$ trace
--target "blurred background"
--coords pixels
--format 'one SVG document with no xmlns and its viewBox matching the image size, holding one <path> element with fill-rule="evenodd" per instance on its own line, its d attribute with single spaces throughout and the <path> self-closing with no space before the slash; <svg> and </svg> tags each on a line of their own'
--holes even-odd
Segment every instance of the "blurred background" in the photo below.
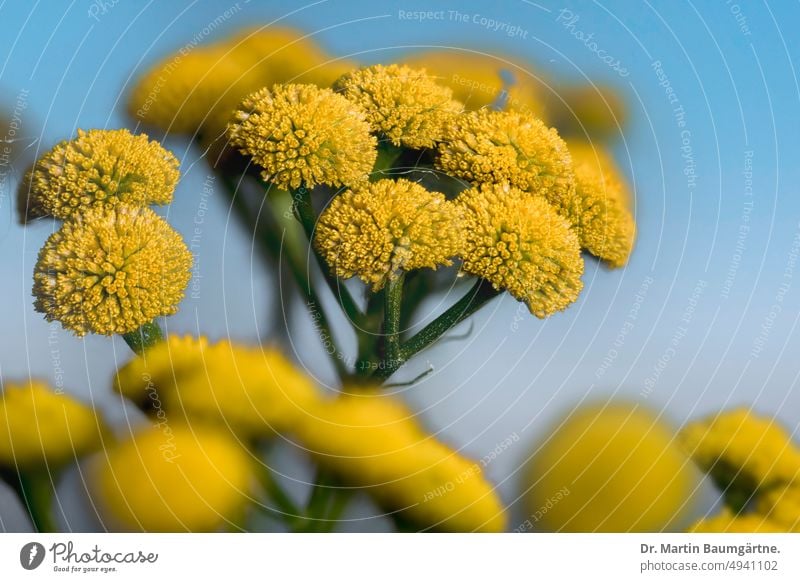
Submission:
<svg viewBox="0 0 800 582">
<path fill-rule="evenodd" d="M 412 50 L 440 47 L 512 56 L 529 64 L 526 72 L 547 86 L 552 82 L 609 86 L 623 95 L 629 115 L 623 129 L 612 128 L 612 150 L 635 189 L 638 242 L 628 267 L 613 271 L 587 260 L 584 292 L 574 307 L 543 322 L 529 316 L 525 307 L 504 295 L 455 332 L 467 337 L 434 346 L 398 374 L 397 380 L 411 379 L 432 364 L 435 371 L 415 386 L 399 390 L 431 429 L 466 453 L 480 459 L 511 436 L 515 442 L 486 468 L 507 503 L 514 504 L 519 467 L 555 420 L 581 403 L 621 398 L 645 404 L 673 425 L 738 404 L 779 418 L 796 434 L 800 415 L 797 360 L 800 310 L 800 201 L 795 190 L 800 177 L 800 87 L 793 61 L 800 56 L 794 25 L 800 17 L 797 3 L 590 2 L 418 2 L 407 0 L 367 4 L 341 0 L 303 2 L 75 0 L 68 2 L 4 3 L 0 9 L 5 32 L 0 39 L 0 104 L 5 112 L 6 156 L 0 157 L 0 322 L 0 376 L 5 379 L 41 378 L 95 403 L 114 424 L 136 424 L 140 417 L 111 393 L 110 375 L 132 355 L 121 340 L 94 336 L 78 339 L 35 314 L 30 290 L 37 251 L 56 225 L 44 219 L 23 228 L 17 224 L 14 198 L 18 177 L 38 154 L 82 128 L 136 127 L 123 108 L 132 84 L 150 65 L 189 44 L 216 41 L 247 25 L 283 25 L 302 29 L 332 54 L 368 63 L 391 62 Z M 161 210 L 187 238 L 202 218 L 202 239 L 196 256 L 201 284 L 167 323 L 168 331 L 247 341 L 267 340 L 284 324 L 268 311 L 271 275 L 255 257 L 249 237 L 232 218 L 223 195 L 202 196 L 209 172 L 199 149 L 184 139 L 152 134 L 181 160 L 182 179 L 172 206 Z M 298 324 L 290 331 L 296 358 L 324 384 L 335 378 L 301 305 L 296 307 Z M 80 495 L 81 476 L 69 476 L 60 518 L 68 531 L 98 528 Z M 30 527 L 10 495 L 0 488 L 0 530 L 19 531 Z M 287 481 L 307 482 L 309 469 L 289 453 L 274 460 Z M 352 508 L 353 529 L 386 529 L 370 507 Z M 434 297 L 425 311 L 426 321 L 456 297 Z M 442 11 L 442 18 L 421 21 L 406 14 L 416 11 Z M 702 490 L 696 514 L 716 503 L 709 490 Z"/>
</svg>

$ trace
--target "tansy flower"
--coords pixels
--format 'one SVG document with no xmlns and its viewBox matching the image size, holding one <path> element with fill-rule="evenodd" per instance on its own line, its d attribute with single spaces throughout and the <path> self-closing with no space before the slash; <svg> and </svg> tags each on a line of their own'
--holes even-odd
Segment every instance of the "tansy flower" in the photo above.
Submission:
<svg viewBox="0 0 800 582">
<path fill-rule="evenodd" d="M 90 467 L 92 497 L 113 529 L 125 531 L 169 532 L 187 531 L 194 532 L 216 531 L 225 525 L 241 521 L 253 487 L 254 474 L 252 460 L 244 449 L 228 435 L 210 428 L 169 424 L 164 428 L 157 426 L 144 429 L 98 456 Z"/>
<path fill-rule="evenodd" d="M 458 252 L 461 233 L 460 224 L 460 207 L 446 200 L 442 194 L 430 192 L 418 184 L 405 180 L 384 179 L 348 190 L 334 198 L 329 206 L 321 215 L 317 226 L 315 240 L 316 246 L 337 275 L 345 279 L 357 275 L 377 291 L 400 272 L 451 264 L 450 258 Z"/>
<path fill-rule="evenodd" d="M 271 90 L 265 88 L 246 97 L 239 107 L 229 128 L 230 143 L 263 168 L 262 177 L 283 189 L 305 187 L 312 188 L 319 184 L 337 186 L 354 184 L 365 179 L 372 169 L 377 155 L 375 138 L 371 135 L 363 112 L 343 97 L 328 89 L 321 89 L 312 85 L 287 84 L 274 86 Z"/>
<path fill-rule="evenodd" d="M 50 321 L 59 320 L 63 327 L 81 336 L 88 332 L 107 335 L 129 333 L 158 317 L 175 313 L 190 278 L 191 254 L 179 234 L 172 229 L 166 221 L 147 208 L 120 205 L 110 208 L 98 207 L 76 215 L 50 236 L 40 251 L 34 274 L 35 308 Z"/>
<path fill-rule="evenodd" d="M 583 262 L 577 237 L 566 221 L 542 198 L 531 196 L 507 185 L 486 185 L 463 192 L 455 201 L 463 209 L 462 271 L 488 280 L 495 289 L 508 291 L 511 295 L 527 304 L 532 314 L 543 318 L 565 308 L 576 300 L 582 288 L 580 277 L 583 271 Z"/>
<path fill-rule="evenodd" d="M 603 150 L 594 148 L 590 143 L 572 142 L 569 147 L 573 162 L 576 184 L 576 196 L 561 213 L 570 221 L 578 235 L 581 245 L 594 255 L 604 260 L 612 267 L 620 267 L 626 263 L 632 250 L 635 237 L 635 222 L 630 208 L 632 197 L 624 180 L 611 157 Z"/>
<path fill-rule="evenodd" d="M 501 112 L 484 109 L 459 115 L 449 127 L 444 140 L 440 145 L 436 164 L 438 168 L 449 174 L 476 184 L 487 183 L 507 183 L 521 190 L 543 196 L 556 207 L 565 207 L 575 197 L 575 181 L 571 158 L 565 142 L 561 139 L 555 129 L 549 128 L 533 116 L 514 112 Z"/>
<path fill-rule="evenodd" d="M 691 495 L 697 480 L 689 459 L 675 446 L 672 431 L 659 420 L 655 414 L 636 405 L 624 403 L 610 403 L 602 406 L 587 406 L 572 412 L 557 424 L 551 434 L 534 451 L 526 472 L 525 509 L 533 523 L 545 531 L 586 532 L 649 532 L 669 529 L 691 506 Z"/>
<path fill-rule="evenodd" d="M 236 344 L 226 340 L 210 345 L 205 338 L 170 336 L 166 341 L 151 347 L 142 357 L 136 357 L 118 371 L 115 383 L 116 389 L 160 421 L 168 421 L 170 415 L 182 414 L 194 427 L 198 421 L 229 427 L 238 434 L 248 437 L 261 437 L 288 430 L 318 397 L 318 392 L 311 379 L 274 348 Z"/>
<path fill-rule="evenodd" d="M 792 485 L 776 487 L 759 494 L 756 504 L 756 511 L 774 523 L 779 524 L 784 527 L 786 531 L 800 532 L 800 486 L 793 484 Z"/>
<path fill-rule="evenodd" d="M 376 65 L 346 74 L 335 83 L 334 88 L 365 111 L 373 131 L 383 134 L 392 144 L 416 149 L 433 147 L 443 136 L 446 126 L 452 122 L 456 114 L 464 107 L 452 98 L 452 90 L 436 83 L 424 70 L 398 65 Z"/>
<path fill-rule="evenodd" d="M 562 88 L 549 94 L 546 105 L 550 122 L 564 134 L 584 138 L 588 136 L 599 139 L 605 139 L 619 135 L 627 117 L 625 103 L 621 96 L 610 86 L 586 85 Z"/>
<path fill-rule="evenodd" d="M 166 204 L 170 202 L 179 176 L 177 159 L 157 142 L 150 140 L 145 134 L 133 135 L 126 129 L 114 130 L 79 130 L 77 138 L 60 143 L 36 161 L 29 178 L 32 205 L 57 218 L 66 219 L 78 211 L 97 206 L 111 206 L 121 203 L 144 206 L 150 204 Z"/>
<path fill-rule="evenodd" d="M 23 384 L 6 383 L 0 397 L 0 466 L 15 470 L 53 470 L 74 461 L 101 446 L 104 424 L 91 408 L 65 394 L 55 392 L 42 382 L 31 381 Z"/>
<path fill-rule="evenodd" d="M 413 67 L 424 67 L 431 76 L 435 76 L 437 82 L 452 89 L 454 98 L 463 103 L 467 110 L 478 110 L 488 106 L 499 106 L 506 110 L 512 110 L 532 114 L 541 119 L 545 113 L 544 100 L 539 84 L 531 73 L 529 65 L 508 58 L 448 50 L 438 50 L 419 53 L 403 59 L 404 63 Z"/>
<path fill-rule="evenodd" d="M 747 409 L 741 408 L 712 416 L 706 419 L 689 424 L 681 431 L 680 436 L 686 450 L 703 470 L 707 471 L 733 504 L 743 508 L 757 491 L 790 482 L 800 477 L 800 452 L 785 429 L 772 419 L 755 415 Z"/>
<path fill-rule="evenodd" d="M 492 484 L 486 480 L 479 464 L 464 457 L 427 434 L 414 418 L 412 412 L 395 398 L 379 391 L 360 389 L 358 393 L 343 395 L 335 399 L 320 402 L 304 421 L 297 425 L 296 432 L 301 443 L 319 462 L 334 471 L 346 482 L 364 488 L 389 510 L 398 511 L 424 528 L 453 531 L 502 531 L 506 525 L 506 515 Z"/>
<path fill-rule="evenodd" d="M 788 530 L 783 526 L 759 514 L 735 514 L 726 508 L 718 515 L 699 520 L 688 529 L 689 533 L 784 533 Z"/>
</svg>

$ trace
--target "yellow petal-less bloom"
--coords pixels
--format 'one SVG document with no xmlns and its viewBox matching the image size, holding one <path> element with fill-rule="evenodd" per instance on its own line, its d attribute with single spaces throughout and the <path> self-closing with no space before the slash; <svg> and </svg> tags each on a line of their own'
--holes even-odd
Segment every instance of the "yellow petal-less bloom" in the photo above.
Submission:
<svg viewBox="0 0 800 582">
<path fill-rule="evenodd" d="M 531 520 L 544 530 L 572 532 L 649 532 L 667 530 L 690 509 L 691 494 L 698 480 L 690 461 L 674 443 L 672 431 L 659 420 L 656 415 L 636 405 L 619 402 L 580 408 L 562 420 L 544 442 L 539 445 L 526 469 L 525 507 Z"/>
<path fill-rule="evenodd" d="M 785 531 L 800 532 L 800 486 L 793 484 L 792 485 L 776 487 L 759 494 L 756 504 L 757 512 L 774 523 L 779 524 L 784 527 Z"/>
<path fill-rule="evenodd" d="M 0 398 L 0 465 L 15 470 L 48 469 L 53 470 L 76 460 L 86 454 L 100 448 L 105 425 L 92 409 L 66 394 L 55 392 L 42 382 L 31 381 L 23 384 L 6 383 Z"/>
<path fill-rule="evenodd" d="M 386 508 L 403 514 L 423 528 L 451 531 L 503 531 L 506 526 L 506 516 L 503 506 L 492 485 L 484 476 L 479 464 L 460 455 L 425 432 L 405 405 L 394 397 L 376 390 L 360 390 L 356 393 L 345 394 L 335 399 L 321 402 L 295 429 L 300 443 L 322 464 L 334 471 L 347 482 L 364 488 Z"/>
<path fill-rule="evenodd" d="M 312 85 L 286 84 L 258 91 L 243 99 L 228 129 L 231 144 L 263 168 L 262 177 L 283 189 L 305 187 L 312 188 L 320 183 L 334 186 L 351 185 L 367 179 L 377 157 L 376 141 L 362 111 L 343 97 L 328 89 L 321 89 Z"/>
<path fill-rule="evenodd" d="M 446 200 L 443 194 L 431 192 L 418 184 L 405 180 L 384 179 L 348 190 L 334 198 L 329 206 L 321 215 L 316 230 L 315 243 L 322 255 L 338 276 L 345 279 L 356 275 L 377 291 L 401 272 L 452 264 L 450 260 L 458 252 L 461 234 L 460 207 Z"/>
<path fill-rule="evenodd" d="M 560 138 L 556 130 L 548 127 L 540 120 L 532 116 L 512 111 L 503 112 L 485 109 L 459 115 L 449 127 L 444 141 L 439 145 L 436 166 L 447 173 L 476 184 L 489 183 L 507 183 L 524 191 L 543 196 L 552 204 L 558 208 L 566 207 L 575 198 L 575 180 L 570 153 L 565 142 Z"/>
<path fill-rule="evenodd" d="M 90 468 L 91 488 L 94 500 L 111 528 L 124 531 L 174 532 L 187 531 L 196 532 L 215 531 L 230 523 L 238 523 L 242 518 L 253 488 L 254 470 L 252 457 L 230 435 L 207 427 L 192 427 L 170 424 L 168 430 L 157 427 L 148 427 L 96 457 Z"/>
<path fill-rule="evenodd" d="M 590 137 L 600 139 L 606 139 L 620 134 L 627 117 L 625 102 L 620 94 L 610 87 L 589 84 L 559 89 L 553 93 L 547 101 L 548 120 L 564 134 L 582 138 Z"/>
<path fill-rule="evenodd" d="M 90 333 L 109 335 L 129 333 L 158 317 L 175 313 L 191 274 L 192 256 L 179 234 L 162 218 L 149 209 L 122 205 L 110 208 L 98 207 L 76 215 L 50 236 L 40 251 L 34 274 L 35 309 L 44 314 L 48 321 L 60 321 L 63 327 L 80 336 Z"/>
<path fill-rule="evenodd" d="M 334 84 L 334 90 L 342 93 L 347 99 L 360 106 L 366 113 L 373 130 L 382 134 L 395 146 L 404 146 L 415 149 L 432 147 L 443 138 L 445 129 L 464 107 L 452 98 L 452 91 L 447 87 L 439 84 L 423 70 L 399 65 L 375 65 L 346 74 Z"/>
<path fill-rule="evenodd" d="M 788 531 L 785 527 L 761 515 L 751 513 L 736 515 L 728 509 L 724 509 L 720 514 L 699 520 L 688 529 L 689 533 L 784 533 Z"/>
<path fill-rule="evenodd" d="M 462 271 L 486 279 L 498 290 L 506 290 L 517 299 L 526 303 L 533 315 L 543 318 L 564 309 L 576 300 L 582 288 L 581 277 L 584 265 L 577 237 L 568 224 L 544 199 L 527 194 L 509 186 L 487 184 L 463 192 L 455 201 L 463 208 Z"/>
<path fill-rule="evenodd" d="M 682 429 L 680 436 L 686 450 L 703 470 L 707 471 L 723 490 L 739 490 L 745 499 L 756 491 L 791 482 L 800 478 L 800 452 L 787 431 L 773 419 L 759 416 L 747 409 L 742 408 L 720 413 L 703 420 L 691 423 Z"/>
<path fill-rule="evenodd" d="M 633 248 L 636 228 L 631 206 L 632 196 L 624 179 L 612 159 L 604 150 L 596 148 L 589 143 L 579 142 L 569 142 L 569 148 L 574 165 L 576 184 L 576 194 L 572 202 L 561 212 L 573 226 L 583 247 L 612 267 L 621 267 L 626 263 Z"/>
<path fill-rule="evenodd" d="M 170 202 L 179 176 L 177 159 L 157 142 L 150 140 L 145 134 L 133 135 L 127 130 L 79 130 L 76 139 L 61 142 L 35 162 L 30 177 L 30 195 L 34 206 L 57 218 L 66 219 L 76 212 L 97 206 L 111 206 L 122 203 L 143 206 L 150 204 L 166 204 Z"/>
<path fill-rule="evenodd" d="M 115 382 L 116 389 L 159 421 L 167 422 L 172 415 L 184 415 L 189 423 L 203 422 L 227 427 L 243 437 L 264 437 L 289 430 L 320 395 L 311 379 L 274 348 L 242 345 L 225 340 L 211 344 L 204 338 L 170 336 L 167 340 L 148 349 L 144 356 L 136 357 L 118 370 Z"/>
<path fill-rule="evenodd" d="M 441 84 L 451 88 L 455 98 L 463 104 L 467 110 L 477 110 L 494 105 L 502 105 L 504 109 L 533 114 L 541 119 L 545 113 L 545 101 L 539 82 L 535 81 L 529 65 L 508 58 L 448 50 L 438 50 L 419 53 L 403 59 L 404 63 L 414 67 L 423 67 Z"/>
</svg>

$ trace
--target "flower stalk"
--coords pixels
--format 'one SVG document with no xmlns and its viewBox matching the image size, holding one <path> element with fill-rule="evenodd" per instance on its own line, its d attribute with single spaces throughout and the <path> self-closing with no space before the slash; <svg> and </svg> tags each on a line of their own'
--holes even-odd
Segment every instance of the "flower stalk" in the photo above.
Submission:
<svg viewBox="0 0 800 582">
<path fill-rule="evenodd" d="M 122 334 L 123 339 L 135 354 L 141 355 L 149 348 L 164 340 L 163 339 L 163 334 L 159 325 L 154 321 L 146 323 L 136 330 L 128 333 Z"/>
</svg>

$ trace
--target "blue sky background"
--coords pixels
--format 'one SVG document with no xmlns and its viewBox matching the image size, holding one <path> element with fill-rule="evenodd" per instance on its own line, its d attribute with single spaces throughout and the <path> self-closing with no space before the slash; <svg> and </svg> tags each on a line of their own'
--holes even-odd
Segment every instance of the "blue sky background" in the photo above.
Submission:
<svg viewBox="0 0 800 582">
<path fill-rule="evenodd" d="M 524 2 L 356 2 L 324 0 L 308 5 L 289 1 L 138 2 L 119 0 L 115 5 L 78 1 L 3 2 L 0 6 L 0 101 L 12 109 L 20 98 L 25 104 L 18 137 L 32 155 L 84 128 L 131 126 L 121 107 L 132 81 L 153 62 L 184 45 L 227 9 L 235 13 L 206 39 L 214 40 L 244 25 L 278 23 L 306 29 L 334 55 L 357 55 L 363 62 L 386 62 L 410 46 L 442 46 L 502 52 L 530 59 L 534 72 L 574 81 L 613 84 L 627 97 L 631 121 L 613 147 L 635 188 L 639 241 L 628 268 L 612 272 L 587 261 L 584 294 L 572 309 L 543 322 L 530 317 L 508 296 L 480 312 L 468 339 L 435 346 L 401 374 L 410 378 L 433 362 L 436 373 L 405 393 L 432 427 L 479 458 L 515 431 L 522 441 L 487 469 L 509 501 L 513 497 L 515 468 L 554 419 L 579 402 L 621 396 L 649 405 L 674 423 L 740 404 L 779 417 L 794 431 L 800 420 L 798 348 L 800 213 L 797 185 L 800 178 L 800 90 L 797 73 L 799 5 L 786 2 Z M 131 357 L 123 342 L 95 336 L 80 340 L 47 323 L 32 309 L 31 274 L 37 251 L 54 226 L 45 220 L 23 229 L 15 223 L 12 185 L 4 184 L 0 199 L 0 372 L 4 380 L 34 376 L 55 379 L 62 367 L 64 387 L 93 400 L 115 421 L 136 421 L 109 393 L 113 367 Z M 248 236 L 231 223 L 221 195 L 212 197 L 199 257 L 203 279 L 201 299 L 187 299 L 169 330 L 254 341 L 273 325 L 264 306 L 270 276 L 252 259 Z M 169 214 L 171 222 L 184 233 L 190 232 L 207 172 L 197 151 L 178 138 L 165 141 L 182 161 L 183 178 Z M 473 23 L 447 19 L 423 23 L 399 19 L 398 10 L 454 10 L 519 25 L 527 38 L 509 37 Z M 557 20 L 563 8 L 580 17 L 575 24 L 631 73 L 621 78 Z M 307 324 L 294 332 L 304 363 L 324 382 L 333 378 Z M 652 63 L 658 61 L 685 112 L 685 128 L 680 128 Z M 692 189 L 684 172 L 682 129 L 687 131 L 697 177 Z M 746 152 L 752 152 L 752 197 L 745 196 Z M 618 348 L 613 344 L 627 320 L 633 324 Z M 657 375 L 654 369 L 666 354 L 670 360 Z M 753 203 L 748 222 L 743 220 L 748 199 Z M 735 258 L 737 242 L 744 242 L 740 260 Z M 635 322 L 628 314 L 640 304 Z M 738 240 L 743 224 L 750 229 Z"/>
</svg>

